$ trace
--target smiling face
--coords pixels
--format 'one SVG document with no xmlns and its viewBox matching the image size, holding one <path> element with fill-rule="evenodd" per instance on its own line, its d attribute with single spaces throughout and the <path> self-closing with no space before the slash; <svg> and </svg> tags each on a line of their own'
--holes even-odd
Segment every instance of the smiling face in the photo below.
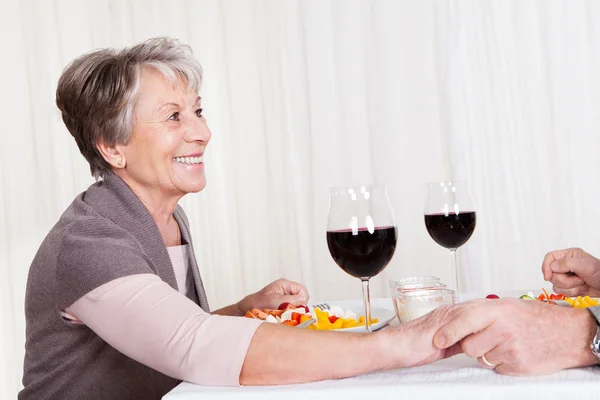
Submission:
<svg viewBox="0 0 600 400">
<path fill-rule="evenodd" d="M 159 73 L 149 70 L 143 70 L 138 101 L 135 108 L 134 126 L 131 138 L 127 145 L 117 147 L 126 162 L 126 167 L 118 170 L 118 174 L 136 191 L 150 192 L 152 196 L 180 197 L 188 193 L 201 191 L 206 185 L 203 158 L 204 151 L 211 137 L 211 133 L 203 116 L 199 96 L 193 91 L 188 91 L 186 82 L 181 80 L 174 84 Z"/>
</svg>

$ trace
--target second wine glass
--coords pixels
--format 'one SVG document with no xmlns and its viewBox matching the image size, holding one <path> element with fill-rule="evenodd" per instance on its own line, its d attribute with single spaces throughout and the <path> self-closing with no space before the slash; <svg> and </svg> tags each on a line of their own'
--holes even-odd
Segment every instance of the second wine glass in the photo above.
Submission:
<svg viewBox="0 0 600 400">
<path fill-rule="evenodd" d="M 371 185 L 369 186 L 352 186 L 336 187 L 330 189 L 331 200 L 327 228 L 327 242 L 330 254 L 338 266 L 347 273 L 361 280 L 363 289 L 363 300 L 365 311 L 365 325 L 367 332 L 371 332 L 371 321 L 369 283 L 369 279 L 378 274 L 388 265 L 395 251 L 397 240 L 397 231 L 391 206 L 388 199 L 386 186 L 382 185 Z"/>
<path fill-rule="evenodd" d="M 432 239 L 441 246 L 450 250 L 451 266 L 451 271 L 453 282 L 453 288 L 458 296 L 459 290 L 459 281 L 456 257 L 456 250 L 467 242 L 473 234 L 476 224 L 476 214 L 470 197 L 465 182 L 439 182 L 428 184 L 428 190 L 425 211 L 425 226 Z"/>
</svg>

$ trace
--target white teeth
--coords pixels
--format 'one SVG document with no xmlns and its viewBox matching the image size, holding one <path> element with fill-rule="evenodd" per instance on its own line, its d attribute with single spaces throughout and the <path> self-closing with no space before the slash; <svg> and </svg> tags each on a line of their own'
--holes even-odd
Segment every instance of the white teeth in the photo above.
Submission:
<svg viewBox="0 0 600 400">
<path fill-rule="evenodd" d="M 203 156 L 198 156 L 200 157 L 174 157 L 174 160 L 179 163 L 186 164 L 198 164 L 203 162 Z"/>
</svg>

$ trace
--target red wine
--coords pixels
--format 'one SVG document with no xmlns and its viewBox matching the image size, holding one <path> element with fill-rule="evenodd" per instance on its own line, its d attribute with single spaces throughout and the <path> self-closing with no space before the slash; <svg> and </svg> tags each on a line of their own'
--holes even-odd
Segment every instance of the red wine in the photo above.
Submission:
<svg viewBox="0 0 600 400">
<path fill-rule="evenodd" d="M 462 212 L 458 214 L 452 213 L 447 214 L 437 214 L 425 215 L 425 224 L 428 232 L 435 242 L 444 247 L 450 249 L 455 249 L 466 243 L 472 235 L 476 225 L 476 212 Z"/>
<path fill-rule="evenodd" d="M 331 254 L 335 262 L 346 272 L 354 277 L 363 278 L 370 278 L 381 272 L 387 265 L 394 254 L 397 241 L 397 232 L 395 227 L 383 227 L 377 228 L 371 234 L 366 228 L 362 228 L 353 234 L 352 230 L 327 231 L 327 243 Z"/>
</svg>

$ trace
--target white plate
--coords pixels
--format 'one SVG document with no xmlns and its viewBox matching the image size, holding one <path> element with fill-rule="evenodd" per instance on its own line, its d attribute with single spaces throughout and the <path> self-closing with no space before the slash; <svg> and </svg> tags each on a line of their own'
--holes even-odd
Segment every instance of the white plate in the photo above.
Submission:
<svg viewBox="0 0 600 400">
<path fill-rule="evenodd" d="M 372 331 L 376 331 L 388 325 L 396 316 L 394 311 L 385 308 L 377 307 L 372 304 L 371 307 L 371 319 L 378 318 L 378 323 L 371 325 Z M 324 302 L 332 306 L 338 306 L 344 310 L 344 311 L 349 310 L 353 311 L 357 316 L 357 318 L 365 314 L 364 306 L 362 300 L 358 300 L 354 301 L 346 301 Z M 359 327 L 349 328 L 333 330 L 331 331 L 346 332 L 366 332 L 366 329 L 363 325 Z M 314 316 L 313 306 L 308 307 Z"/>
</svg>

